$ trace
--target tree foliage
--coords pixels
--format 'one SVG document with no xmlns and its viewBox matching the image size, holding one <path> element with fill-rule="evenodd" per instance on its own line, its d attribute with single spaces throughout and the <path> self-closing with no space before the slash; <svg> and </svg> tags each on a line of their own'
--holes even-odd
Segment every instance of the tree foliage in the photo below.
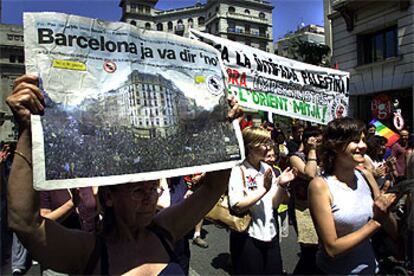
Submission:
<svg viewBox="0 0 414 276">
<path fill-rule="evenodd" d="M 288 57 L 296 60 L 315 65 L 320 66 L 330 67 L 329 55 L 330 51 L 329 46 L 304 40 L 299 38 L 292 38 L 289 42 L 288 53 Z"/>
</svg>

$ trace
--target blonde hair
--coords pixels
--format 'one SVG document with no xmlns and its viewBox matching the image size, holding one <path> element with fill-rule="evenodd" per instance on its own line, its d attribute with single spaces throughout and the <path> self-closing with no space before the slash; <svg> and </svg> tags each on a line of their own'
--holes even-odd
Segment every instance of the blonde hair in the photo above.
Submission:
<svg viewBox="0 0 414 276">
<path fill-rule="evenodd" d="M 248 153 L 248 149 L 254 148 L 258 147 L 261 143 L 265 143 L 271 141 L 270 131 L 260 127 L 246 127 L 242 132 L 243 139 L 246 152 L 246 156 Z"/>
</svg>

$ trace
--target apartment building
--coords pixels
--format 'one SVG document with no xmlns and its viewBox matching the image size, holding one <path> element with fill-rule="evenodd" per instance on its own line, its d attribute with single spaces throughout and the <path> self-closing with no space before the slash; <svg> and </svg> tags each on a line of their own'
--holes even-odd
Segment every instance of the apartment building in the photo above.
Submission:
<svg viewBox="0 0 414 276">
<path fill-rule="evenodd" d="M 325 0 L 325 11 L 331 23 L 326 30 L 328 39 L 332 41 L 332 62 L 342 70 L 350 72 L 350 114 L 367 122 L 374 118 L 380 120 L 389 127 L 394 127 L 393 117 L 395 109 L 400 109 L 406 126 L 413 129 L 414 114 L 413 109 L 414 71 L 414 5 L 410 0 L 378 1 Z"/>
<path fill-rule="evenodd" d="M 260 49 L 269 52 L 273 52 L 272 17 L 272 6 L 269 1 L 257 0 L 208 0 L 204 5 L 199 2 L 192 6 L 177 9 L 165 10 L 160 10 L 156 8 L 157 0 L 120 0 L 120 6 L 122 9 L 122 16 L 121 21 L 127 22 L 140 28 L 161 31 L 183 36 L 187 35 L 190 28 L 206 32 Z"/>
<path fill-rule="evenodd" d="M 17 131 L 14 130 L 14 124 L 12 120 L 13 117 L 11 112 L 5 101 L 12 89 L 15 78 L 21 75 L 25 72 L 24 61 L 23 34 L 23 30 L 22 26 L 16 25 L 0 24 L 0 92 L 0 141 L 14 141 L 17 137 Z"/>
</svg>

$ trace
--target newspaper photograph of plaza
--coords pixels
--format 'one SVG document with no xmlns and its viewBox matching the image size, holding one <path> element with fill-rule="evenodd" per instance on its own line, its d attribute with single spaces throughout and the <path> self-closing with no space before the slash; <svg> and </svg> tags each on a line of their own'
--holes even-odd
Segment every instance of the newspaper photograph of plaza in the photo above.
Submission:
<svg viewBox="0 0 414 276">
<path fill-rule="evenodd" d="M 171 81 L 159 74 L 141 73 L 134 69 L 123 86 L 100 94 L 98 98 L 85 99 L 79 106 L 67 106 L 55 103 L 50 98 L 46 99 L 47 111 L 42 118 L 46 169 L 46 180 L 117 175 L 166 170 L 181 167 L 186 167 L 239 159 L 240 153 L 232 124 L 226 121 L 227 106 L 225 92 L 213 110 L 207 110 L 196 104 L 195 100 L 188 97 Z M 205 83 L 195 84 L 194 89 L 200 89 Z"/>
</svg>

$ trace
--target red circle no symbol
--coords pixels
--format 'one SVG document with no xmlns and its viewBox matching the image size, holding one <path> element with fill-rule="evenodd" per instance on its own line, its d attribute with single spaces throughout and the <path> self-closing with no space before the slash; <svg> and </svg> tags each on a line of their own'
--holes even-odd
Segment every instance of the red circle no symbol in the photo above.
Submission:
<svg viewBox="0 0 414 276">
<path fill-rule="evenodd" d="M 108 73 L 112 73 L 116 71 L 117 67 L 115 63 L 109 60 L 105 61 L 103 65 L 103 69 Z"/>
</svg>

